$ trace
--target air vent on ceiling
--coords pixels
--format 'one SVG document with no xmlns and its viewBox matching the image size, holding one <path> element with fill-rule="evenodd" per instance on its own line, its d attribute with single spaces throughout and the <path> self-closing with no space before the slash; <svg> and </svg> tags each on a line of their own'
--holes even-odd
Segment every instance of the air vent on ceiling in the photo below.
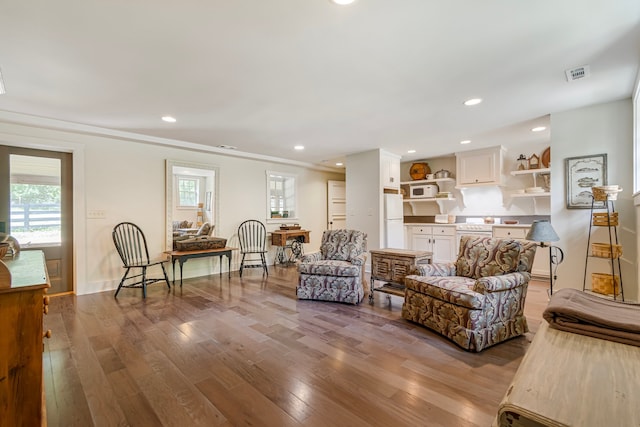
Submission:
<svg viewBox="0 0 640 427">
<path fill-rule="evenodd" d="M 236 147 L 231 145 L 221 144 L 222 145 L 218 145 L 218 148 L 226 149 L 231 150 L 235 150 L 238 148 Z"/>
<path fill-rule="evenodd" d="M 590 76 L 590 67 L 587 65 L 583 66 L 570 69 L 565 71 L 566 77 L 568 82 L 579 80 L 586 78 Z"/>
</svg>

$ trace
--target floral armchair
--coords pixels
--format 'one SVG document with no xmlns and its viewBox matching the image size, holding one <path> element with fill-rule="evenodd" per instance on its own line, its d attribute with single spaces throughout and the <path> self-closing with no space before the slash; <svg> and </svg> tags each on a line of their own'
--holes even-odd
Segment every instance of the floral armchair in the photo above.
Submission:
<svg viewBox="0 0 640 427">
<path fill-rule="evenodd" d="M 477 352 L 500 342 L 527 333 L 528 327 L 523 311 L 532 265 L 537 247 L 535 243 L 508 239 L 493 239 L 488 237 L 462 236 L 457 262 L 453 263 L 419 265 L 405 279 L 405 298 L 402 310 L 402 317 L 425 326 L 443 335 L 464 349 Z"/>
<path fill-rule="evenodd" d="M 354 304 L 358 304 L 364 296 L 364 269 L 366 261 L 367 235 L 361 231 L 340 229 L 338 230 L 328 230 L 323 233 L 320 250 L 303 256 L 298 266 L 299 279 L 296 291 L 298 299 L 307 299 L 342 302 Z"/>
</svg>

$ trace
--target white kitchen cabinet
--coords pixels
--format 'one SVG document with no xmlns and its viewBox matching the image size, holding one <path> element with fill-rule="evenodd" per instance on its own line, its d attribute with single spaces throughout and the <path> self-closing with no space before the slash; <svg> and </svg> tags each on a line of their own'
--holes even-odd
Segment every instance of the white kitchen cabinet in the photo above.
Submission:
<svg viewBox="0 0 640 427">
<path fill-rule="evenodd" d="M 498 146 L 489 148 L 456 153 L 456 167 L 457 187 L 463 187 L 494 185 L 502 185 L 503 178 L 502 169 L 504 154 L 506 150 L 501 146 Z"/>
<path fill-rule="evenodd" d="M 455 233 L 455 226 L 452 226 L 426 225 L 424 226 L 412 226 L 410 231 L 411 237 L 411 250 L 428 251 L 433 253 L 432 258 L 432 263 L 440 263 L 453 262 L 457 257 Z"/>
<path fill-rule="evenodd" d="M 391 153 L 381 151 L 380 155 L 381 165 L 381 179 L 383 188 L 394 189 L 399 190 L 400 186 L 400 157 Z"/>
<path fill-rule="evenodd" d="M 529 225 L 515 226 L 501 226 L 493 226 L 492 229 L 494 238 L 510 238 L 520 240 L 525 240 L 527 234 L 528 234 L 530 227 Z M 536 276 L 549 278 L 549 250 L 547 247 L 543 248 L 539 247 L 537 248 L 532 269 L 532 274 Z"/>
</svg>

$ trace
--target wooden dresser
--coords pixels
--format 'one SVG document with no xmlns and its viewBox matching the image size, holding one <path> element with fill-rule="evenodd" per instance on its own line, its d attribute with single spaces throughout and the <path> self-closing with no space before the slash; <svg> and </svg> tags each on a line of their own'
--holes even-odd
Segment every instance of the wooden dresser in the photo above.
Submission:
<svg viewBox="0 0 640 427">
<path fill-rule="evenodd" d="M 21 251 L 14 259 L 6 258 L 2 260 L 11 274 L 10 282 L 6 279 L 6 275 L 0 275 L 3 279 L 0 283 L 0 323 L 2 330 L 0 336 L 0 426 L 37 426 L 46 425 L 46 413 L 44 405 L 43 372 L 43 336 L 50 336 L 50 330 L 43 334 L 43 315 L 48 309 L 48 296 L 44 296 L 50 286 L 43 251 Z M 5 272 L 3 264 L 0 268 Z"/>
</svg>

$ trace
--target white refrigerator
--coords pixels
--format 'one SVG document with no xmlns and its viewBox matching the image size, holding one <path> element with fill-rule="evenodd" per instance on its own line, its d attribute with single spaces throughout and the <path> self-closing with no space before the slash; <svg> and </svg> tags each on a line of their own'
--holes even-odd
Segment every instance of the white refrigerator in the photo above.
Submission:
<svg viewBox="0 0 640 427">
<path fill-rule="evenodd" d="M 404 249 L 403 196 L 399 194 L 384 194 L 384 236 L 383 247 L 387 248 Z"/>
</svg>

